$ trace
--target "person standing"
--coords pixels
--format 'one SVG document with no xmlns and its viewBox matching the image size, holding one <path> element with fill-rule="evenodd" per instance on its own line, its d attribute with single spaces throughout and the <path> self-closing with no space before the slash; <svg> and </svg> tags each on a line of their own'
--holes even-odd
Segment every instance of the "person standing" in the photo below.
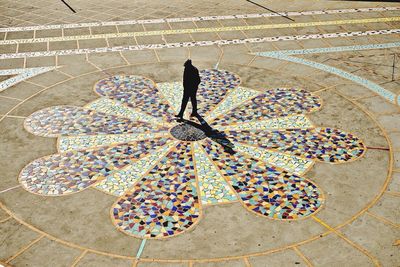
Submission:
<svg viewBox="0 0 400 267">
<path fill-rule="evenodd" d="M 197 101 L 196 96 L 199 84 L 201 83 L 201 81 L 198 69 L 192 65 L 192 62 L 189 58 L 184 64 L 183 84 L 184 92 L 182 100 L 180 112 L 175 116 L 182 120 L 188 102 L 190 97 L 192 108 L 192 112 L 191 116 L 198 116 L 197 109 Z"/>
</svg>

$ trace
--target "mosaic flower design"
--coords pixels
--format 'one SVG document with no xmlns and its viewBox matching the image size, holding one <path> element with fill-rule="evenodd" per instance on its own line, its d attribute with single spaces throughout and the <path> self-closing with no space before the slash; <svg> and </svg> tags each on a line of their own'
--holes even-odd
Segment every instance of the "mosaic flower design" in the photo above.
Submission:
<svg viewBox="0 0 400 267">
<path fill-rule="evenodd" d="M 61 196 L 76 193 L 91 187 L 115 196 L 116 201 L 111 208 L 111 218 L 114 225 L 122 232 L 140 238 L 162 238 L 175 236 L 194 227 L 202 215 L 202 206 L 239 201 L 247 210 L 270 219 L 293 220 L 310 216 L 319 210 L 323 203 L 322 190 L 313 182 L 303 176 L 313 166 L 314 162 L 341 163 L 356 159 L 364 153 L 365 145 L 355 136 L 337 129 L 314 127 L 305 114 L 321 109 L 321 101 L 318 96 L 301 89 L 291 88 L 277 88 L 258 91 L 240 86 L 240 79 L 236 74 L 221 70 L 205 70 L 200 73 L 202 80 L 198 93 L 198 108 L 204 119 L 195 120 L 179 123 L 174 120 L 182 97 L 182 88 L 180 82 L 164 83 L 157 84 L 146 78 L 135 76 L 116 76 L 103 79 L 96 83 L 94 91 L 102 97 L 84 107 L 66 106 L 55 106 L 35 112 L 25 120 L 25 128 L 35 135 L 58 138 L 58 153 L 34 160 L 22 170 L 19 179 L 23 187 L 30 192 L 47 196 Z"/>
</svg>

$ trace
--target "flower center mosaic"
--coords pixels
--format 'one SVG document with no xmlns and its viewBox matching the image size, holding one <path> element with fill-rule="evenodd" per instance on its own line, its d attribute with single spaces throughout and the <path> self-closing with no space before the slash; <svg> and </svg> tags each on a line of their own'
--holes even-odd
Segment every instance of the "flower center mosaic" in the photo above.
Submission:
<svg viewBox="0 0 400 267">
<path fill-rule="evenodd" d="M 26 129 L 36 135 L 58 138 L 58 153 L 37 159 L 30 163 L 20 172 L 19 181 L 27 191 L 46 196 L 63 196 L 77 193 L 90 187 L 115 196 L 115 202 L 110 208 L 111 220 L 117 229 L 127 234 L 140 238 L 160 238 L 173 237 L 190 229 L 200 222 L 202 215 L 202 206 L 239 201 L 244 208 L 267 219 L 292 220 L 304 218 L 318 212 L 324 204 L 323 189 L 304 176 L 315 162 L 330 163 L 344 163 L 359 158 L 366 150 L 362 141 L 354 135 L 332 128 L 315 127 L 305 115 L 321 108 L 322 103 L 319 97 L 305 90 L 296 88 L 257 88 L 261 91 L 240 86 L 240 78 L 232 72 L 212 69 L 200 71 L 202 81 L 198 90 L 198 111 L 202 118 L 177 123 L 173 117 L 179 109 L 183 91 L 181 82 L 155 83 L 147 78 L 130 75 L 121 75 L 105 78 L 95 84 L 94 90 L 101 97 L 83 107 L 71 106 L 56 106 L 40 110 L 30 115 L 24 123 Z"/>
</svg>

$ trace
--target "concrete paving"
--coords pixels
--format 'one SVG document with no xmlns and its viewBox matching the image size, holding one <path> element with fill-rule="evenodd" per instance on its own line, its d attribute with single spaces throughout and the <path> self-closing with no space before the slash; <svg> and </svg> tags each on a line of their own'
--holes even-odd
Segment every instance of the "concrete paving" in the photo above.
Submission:
<svg viewBox="0 0 400 267">
<path fill-rule="evenodd" d="M 0 1 L 0 265 L 13 266 L 400 266 L 400 64 L 400 4 L 393 2 L 329 1 L 257 1 L 277 14 L 245 1 L 130 1 L 68 0 L 75 13 L 60 1 Z M 216 131 L 224 133 L 236 153 L 232 155 L 226 152 L 222 138 L 207 133 L 199 140 L 189 142 L 172 135 L 169 130 L 180 123 L 172 119 L 180 105 L 183 64 L 189 57 L 200 72 L 199 109 L 206 122 Z"/>
</svg>

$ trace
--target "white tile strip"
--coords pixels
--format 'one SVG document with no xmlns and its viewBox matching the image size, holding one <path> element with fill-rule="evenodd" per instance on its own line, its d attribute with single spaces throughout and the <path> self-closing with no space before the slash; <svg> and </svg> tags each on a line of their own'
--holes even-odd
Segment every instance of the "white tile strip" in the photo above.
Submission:
<svg viewBox="0 0 400 267">
<path fill-rule="evenodd" d="M 269 29 L 273 29 L 305 27 L 309 27 L 333 25 L 359 24 L 372 23 L 384 23 L 400 21 L 400 17 L 386 17 L 384 18 L 361 19 L 345 20 L 323 21 L 318 21 L 299 23 L 290 23 L 270 24 L 250 25 L 227 27 L 194 28 L 185 29 L 165 30 L 145 31 L 117 33 L 113 33 L 89 35 L 81 35 L 58 37 L 32 38 L 6 40 L 0 41 L 0 45 L 11 44 L 34 43 L 46 42 L 63 41 L 73 40 L 77 41 L 94 39 L 109 38 L 118 38 L 146 36 L 164 35 L 182 34 L 219 32 L 238 31 Z"/>
<path fill-rule="evenodd" d="M 312 15 L 337 14 L 351 13 L 372 12 L 395 11 L 400 10 L 400 7 L 377 7 L 373 8 L 367 8 L 345 9 L 326 10 L 308 11 L 303 11 L 299 12 L 295 11 L 273 13 L 246 14 L 236 15 L 214 16 L 193 17 L 181 18 L 154 19 L 146 20 L 138 20 L 116 21 L 100 22 L 82 23 L 68 24 L 46 25 L 30 26 L 20 27 L 0 28 L 0 32 L 11 32 L 22 31 L 37 30 L 60 29 L 88 27 L 105 26 L 126 25 L 143 24 L 166 23 L 174 22 L 207 21 L 219 20 L 234 19 L 259 18 L 264 17 L 278 17 L 283 15 L 293 17 L 297 16 Z"/>
<path fill-rule="evenodd" d="M 400 29 L 390 29 L 388 30 L 378 30 L 366 31 L 346 32 L 319 34 L 299 35 L 256 38 L 238 39 L 226 40 L 204 41 L 161 44 L 136 45 L 134 46 L 126 46 L 106 47 L 82 49 L 48 51 L 30 52 L 7 54 L 1 54 L 0 59 L 23 58 L 40 57 L 45 56 L 68 55 L 86 54 L 97 53 L 128 51 L 134 51 L 150 49 L 157 49 L 172 48 L 187 47 L 202 46 L 223 45 L 237 44 L 256 43 L 271 42 L 282 41 L 303 40 L 318 39 L 322 39 L 344 37 L 369 36 L 376 35 L 400 34 Z"/>
<path fill-rule="evenodd" d="M 40 74 L 56 69 L 58 67 L 52 66 L 50 67 L 42 67 L 32 68 L 18 69 L 14 69 L 0 70 L 0 76 L 9 75 L 17 75 L 4 81 L 0 82 L 0 92 L 22 81 Z"/>
</svg>

